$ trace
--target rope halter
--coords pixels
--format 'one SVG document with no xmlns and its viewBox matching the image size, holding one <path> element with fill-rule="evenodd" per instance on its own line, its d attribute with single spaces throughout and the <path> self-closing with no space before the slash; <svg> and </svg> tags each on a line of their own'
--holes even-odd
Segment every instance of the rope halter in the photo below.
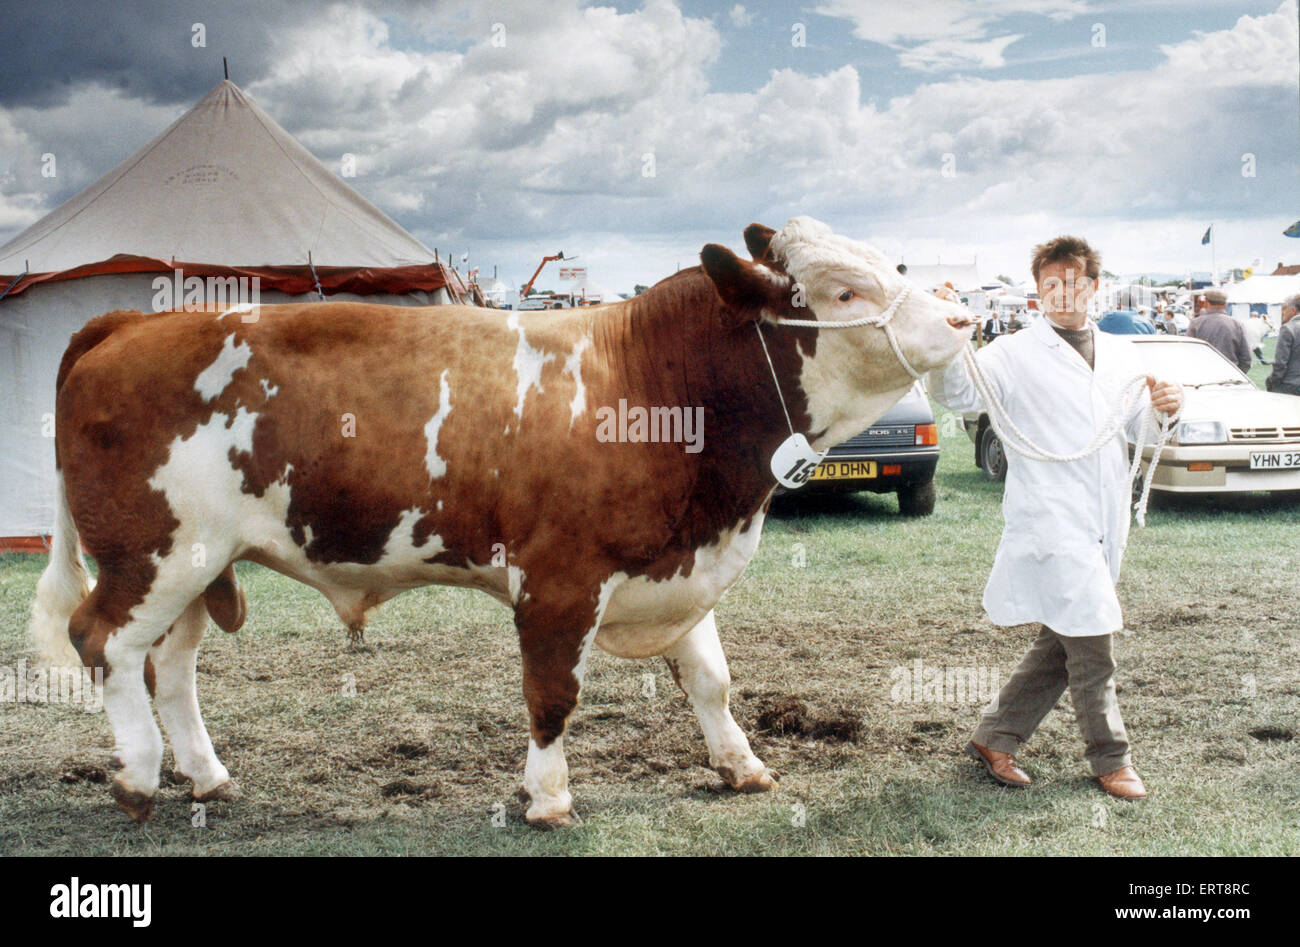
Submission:
<svg viewBox="0 0 1300 947">
<path fill-rule="evenodd" d="M 844 329 L 866 326 L 883 329 L 892 350 L 902 366 L 918 382 L 924 377 L 912 367 L 905 357 L 890 323 L 900 307 L 912 291 L 911 283 L 905 283 L 904 287 L 885 309 L 876 315 L 843 322 L 778 318 L 771 320 L 780 325 L 821 329 L 833 328 Z M 755 327 L 765 354 L 791 435 L 795 434 L 777 375 L 768 350 L 760 321 L 754 321 Z"/>
<path fill-rule="evenodd" d="M 890 323 L 902 304 L 909 296 L 912 290 L 911 283 L 906 283 L 886 308 L 876 315 L 843 322 L 779 318 L 773 319 L 777 324 L 789 326 L 823 329 L 846 329 L 867 326 L 882 329 L 894 354 L 907 373 L 916 380 L 921 380 L 923 376 L 913 368 L 904 355 Z"/>
</svg>

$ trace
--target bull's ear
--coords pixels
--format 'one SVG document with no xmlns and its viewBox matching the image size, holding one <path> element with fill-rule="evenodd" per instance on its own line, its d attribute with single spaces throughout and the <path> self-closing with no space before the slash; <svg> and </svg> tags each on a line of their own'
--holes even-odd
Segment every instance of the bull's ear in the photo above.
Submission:
<svg viewBox="0 0 1300 947">
<path fill-rule="evenodd" d="M 769 227 L 758 223 L 753 223 L 744 230 L 744 237 L 747 249 L 756 263 L 762 261 L 767 254 L 773 237 L 776 231 Z"/>
<path fill-rule="evenodd" d="M 720 298 L 734 312 L 737 322 L 757 318 L 764 307 L 779 308 L 786 292 L 780 278 L 766 268 L 741 259 L 727 248 L 716 244 L 708 244 L 701 251 L 702 267 L 713 283 Z"/>
</svg>

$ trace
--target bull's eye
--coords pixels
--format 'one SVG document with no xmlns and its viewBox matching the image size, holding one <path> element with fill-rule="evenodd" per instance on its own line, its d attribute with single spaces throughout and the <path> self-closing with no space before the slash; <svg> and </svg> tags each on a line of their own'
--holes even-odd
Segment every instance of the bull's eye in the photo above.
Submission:
<svg viewBox="0 0 1300 947">
<path fill-rule="evenodd" d="M 852 290 L 846 289 L 838 296 L 838 301 L 845 303 L 849 302 L 853 296 Z"/>
</svg>

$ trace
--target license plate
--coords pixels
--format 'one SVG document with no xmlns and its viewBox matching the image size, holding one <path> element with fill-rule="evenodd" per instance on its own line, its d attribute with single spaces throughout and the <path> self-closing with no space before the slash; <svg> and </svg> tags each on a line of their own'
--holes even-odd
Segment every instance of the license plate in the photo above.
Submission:
<svg viewBox="0 0 1300 947">
<path fill-rule="evenodd" d="M 1274 470 L 1300 468 L 1300 451 L 1255 451 L 1250 453 L 1250 470 Z"/>
<path fill-rule="evenodd" d="M 877 463 L 873 461 L 842 461 L 824 460 L 815 469 L 809 480 L 842 480 L 871 479 L 877 477 Z"/>
</svg>

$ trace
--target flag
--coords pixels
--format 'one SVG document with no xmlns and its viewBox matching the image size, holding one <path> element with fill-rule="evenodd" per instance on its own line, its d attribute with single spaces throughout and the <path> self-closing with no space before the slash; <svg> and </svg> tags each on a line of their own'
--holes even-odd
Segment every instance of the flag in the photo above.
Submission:
<svg viewBox="0 0 1300 947">
<path fill-rule="evenodd" d="M 1201 245 L 1208 245 L 1211 241 L 1211 237 L 1212 225 L 1208 227 L 1201 241 Z"/>
<path fill-rule="evenodd" d="M 1298 220 L 1289 227 L 1283 232 L 1284 236 L 1296 238 L 1300 238 L 1300 220 Z"/>
</svg>

